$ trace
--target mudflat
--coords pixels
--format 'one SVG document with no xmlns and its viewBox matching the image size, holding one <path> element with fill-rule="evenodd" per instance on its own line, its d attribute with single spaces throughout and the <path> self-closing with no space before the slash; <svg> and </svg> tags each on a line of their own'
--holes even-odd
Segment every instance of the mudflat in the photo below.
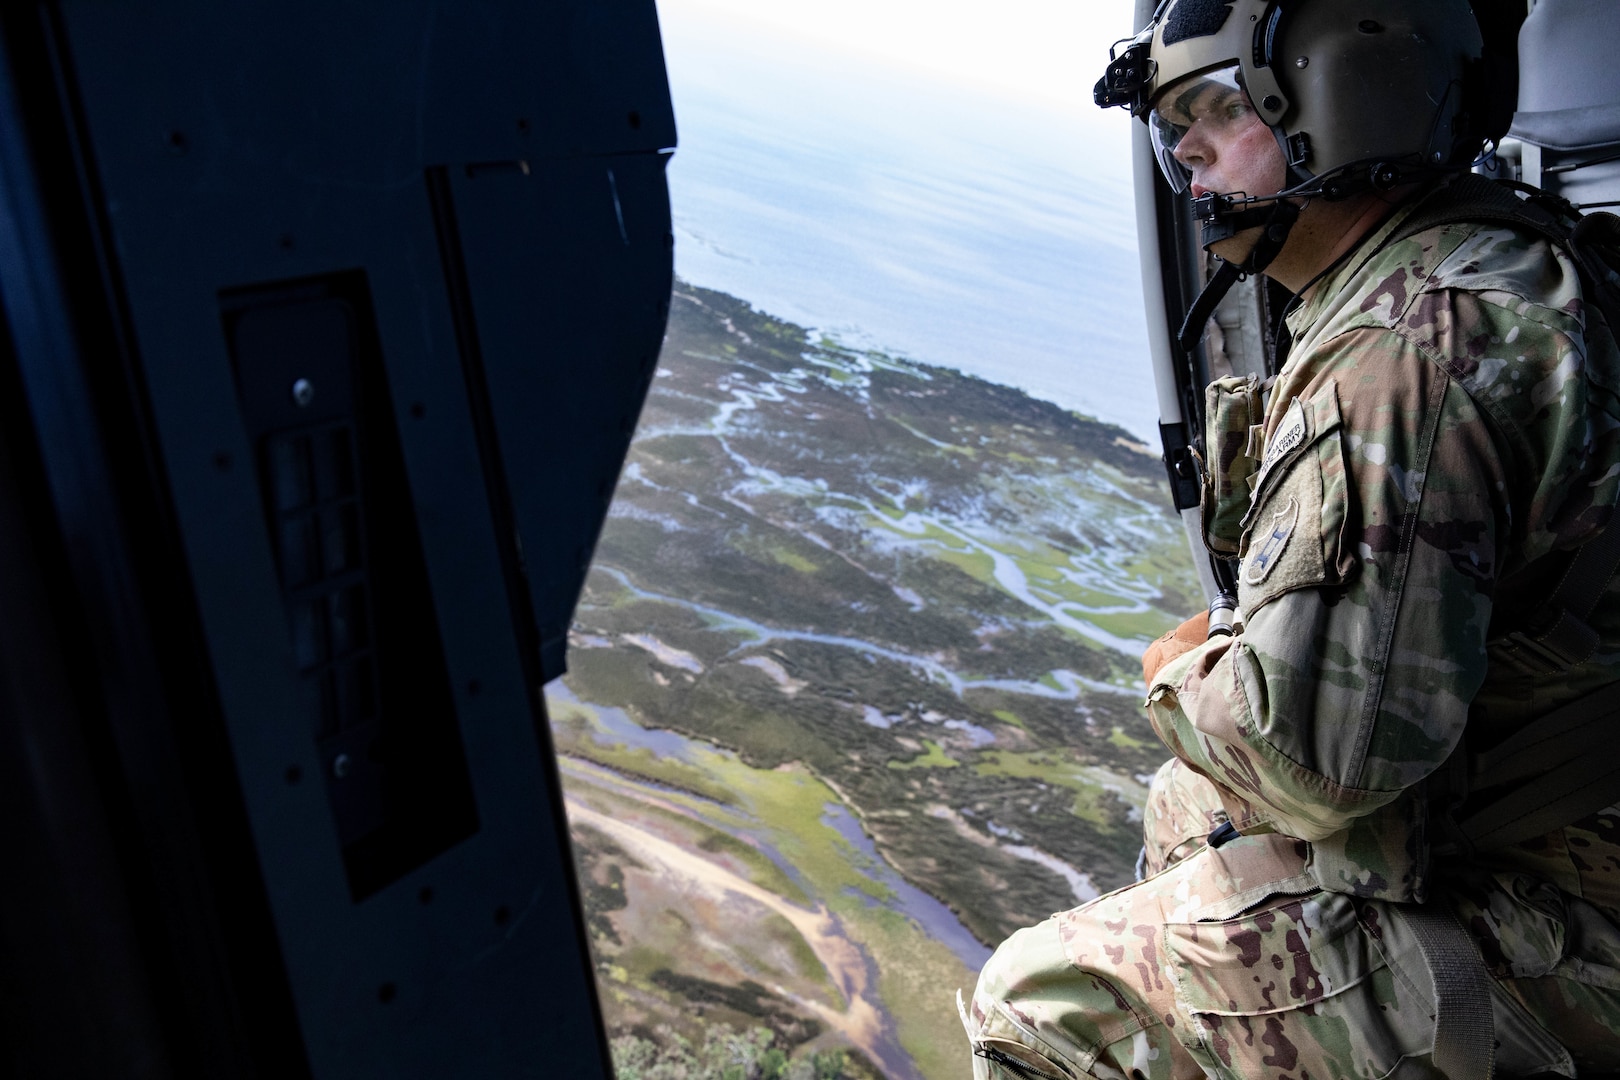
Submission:
<svg viewBox="0 0 1620 1080">
<path fill-rule="evenodd" d="M 1139 653 L 1202 602 L 1158 458 L 1121 429 L 955 371 L 843 345 L 715 292 L 678 282 L 659 370 L 571 633 L 570 673 L 548 691 L 609 1025 L 617 1035 L 657 1044 L 719 1028 L 769 1030 L 759 1040 L 798 1062 L 835 1048 L 846 1054 L 845 1076 L 967 1077 L 953 995 L 1006 933 L 1130 880 L 1146 782 L 1165 755 L 1140 708 Z"/>
</svg>

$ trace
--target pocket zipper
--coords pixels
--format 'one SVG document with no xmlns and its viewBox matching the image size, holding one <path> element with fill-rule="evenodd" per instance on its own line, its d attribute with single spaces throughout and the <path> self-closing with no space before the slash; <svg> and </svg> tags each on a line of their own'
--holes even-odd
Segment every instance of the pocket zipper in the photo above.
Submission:
<svg viewBox="0 0 1620 1080">
<path fill-rule="evenodd" d="M 1024 1080 L 1053 1080 L 1052 1074 L 1038 1071 L 1033 1067 L 994 1047 L 976 1045 L 973 1052 L 978 1056 L 983 1057 L 1011 1072 Z"/>
</svg>

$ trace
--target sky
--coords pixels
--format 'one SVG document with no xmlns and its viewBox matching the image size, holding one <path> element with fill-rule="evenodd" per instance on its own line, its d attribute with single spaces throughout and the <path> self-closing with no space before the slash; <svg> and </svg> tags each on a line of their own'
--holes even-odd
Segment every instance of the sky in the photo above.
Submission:
<svg viewBox="0 0 1620 1080">
<path fill-rule="evenodd" d="M 771 313 L 861 347 L 876 347 L 1005 383 L 1151 438 L 1158 420 L 1147 357 L 1129 176 L 1129 116 L 1094 108 L 1090 91 L 1113 43 L 1127 32 L 1132 4 L 1007 0 L 993 10 L 946 0 L 927 5 L 902 0 L 660 0 L 659 10 L 680 141 L 669 174 L 675 223 L 677 272 L 691 282 L 731 293 Z"/>
<path fill-rule="evenodd" d="M 805 54 L 840 53 L 897 71 L 914 71 L 964 88 L 986 91 L 1017 101 L 1063 107 L 1078 100 L 1089 110 L 1091 87 L 1103 70 L 1109 44 L 1130 34 L 1133 6 L 1128 0 L 998 0 L 993 4 L 959 0 L 659 0 L 659 10 L 667 34 L 693 24 L 708 26 L 731 23 L 739 34 L 762 29 L 796 40 Z"/>
</svg>

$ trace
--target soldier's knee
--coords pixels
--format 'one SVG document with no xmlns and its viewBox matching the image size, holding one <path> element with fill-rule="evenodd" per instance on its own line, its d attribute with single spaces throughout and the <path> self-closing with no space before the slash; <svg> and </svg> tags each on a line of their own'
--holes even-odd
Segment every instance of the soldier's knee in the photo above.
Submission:
<svg viewBox="0 0 1620 1080">
<path fill-rule="evenodd" d="M 1073 1067 L 1059 1048 L 1051 1045 L 1041 1030 L 1064 992 L 1064 983 L 1073 977 L 1062 951 L 1054 918 L 1015 933 L 997 949 L 982 970 L 971 998 L 965 1001 L 958 992 L 958 1009 L 974 1055 L 975 1080 L 998 1080 L 1002 1077 L 1026 1076 L 1049 1077 L 1058 1080 L 1073 1075 Z"/>
<path fill-rule="evenodd" d="M 979 1079 L 1092 1076 L 1114 1080 L 1134 1075 L 1159 1080 L 1174 1076 L 1167 1034 L 1145 997 L 1151 990 L 1133 984 L 1143 973 L 1133 959 L 1114 969 L 1108 962 L 1108 943 L 1124 932 L 1106 921 L 1112 908 L 1099 900 L 1012 935 L 987 962 L 971 1000 L 960 1001 L 962 1019 L 975 1054 L 975 1076 Z M 1147 977 L 1168 990 L 1157 971 Z M 1097 947 L 1097 962 L 1083 960 Z"/>
<path fill-rule="evenodd" d="M 1210 833 L 1229 818 L 1220 793 L 1213 783 L 1193 771 L 1177 758 L 1171 758 L 1159 768 L 1149 786 L 1149 793 L 1143 814 L 1144 852 L 1141 869 L 1145 876 L 1151 876 L 1193 854 L 1202 847 Z"/>
</svg>

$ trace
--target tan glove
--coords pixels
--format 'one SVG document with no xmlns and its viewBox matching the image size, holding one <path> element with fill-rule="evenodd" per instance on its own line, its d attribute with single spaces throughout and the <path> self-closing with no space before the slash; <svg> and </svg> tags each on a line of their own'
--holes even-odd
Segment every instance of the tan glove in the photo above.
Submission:
<svg viewBox="0 0 1620 1080">
<path fill-rule="evenodd" d="M 1143 654 L 1143 675 L 1146 686 L 1150 690 L 1159 671 L 1165 664 L 1204 643 L 1208 639 L 1209 613 L 1205 611 L 1186 620 L 1177 627 L 1152 643 Z"/>
</svg>

